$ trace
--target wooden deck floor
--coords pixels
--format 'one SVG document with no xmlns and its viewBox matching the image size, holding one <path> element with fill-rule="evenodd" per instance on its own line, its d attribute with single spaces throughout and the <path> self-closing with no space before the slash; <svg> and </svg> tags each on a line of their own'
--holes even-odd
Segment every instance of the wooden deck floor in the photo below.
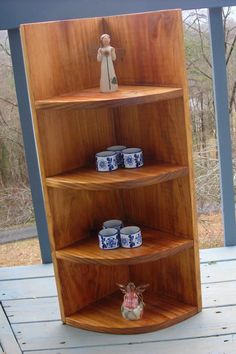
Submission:
<svg viewBox="0 0 236 354">
<path fill-rule="evenodd" d="M 32 354 L 139 354 L 147 353 L 152 354 L 236 354 L 236 246 L 227 248 L 215 249 L 201 251 L 202 287 L 204 309 L 201 313 L 192 318 L 172 327 L 153 333 L 137 335 L 111 335 L 95 333 L 76 329 L 68 326 L 62 325 L 59 319 L 59 311 L 52 266 L 47 265 L 7 268 L 0 268 L 0 298 L 1 302 L 0 313 L 0 353 L 15 354 L 23 353 Z"/>
</svg>

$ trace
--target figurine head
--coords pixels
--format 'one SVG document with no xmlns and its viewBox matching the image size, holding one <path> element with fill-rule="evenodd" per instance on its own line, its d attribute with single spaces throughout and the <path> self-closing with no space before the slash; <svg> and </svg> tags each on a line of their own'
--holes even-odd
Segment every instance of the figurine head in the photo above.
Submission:
<svg viewBox="0 0 236 354">
<path fill-rule="evenodd" d="M 110 42 L 110 35 L 106 34 L 102 34 L 104 35 L 101 35 L 100 40 L 103 47 L 109 46 Z"/>
</svg>

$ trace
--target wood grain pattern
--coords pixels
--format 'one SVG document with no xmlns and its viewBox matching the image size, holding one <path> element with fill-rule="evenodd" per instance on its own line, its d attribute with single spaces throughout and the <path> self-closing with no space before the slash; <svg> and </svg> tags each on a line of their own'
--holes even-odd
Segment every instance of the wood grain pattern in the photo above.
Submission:
<svg viewBox="0 0 236 354">
<path fill-rule="evenodd" d="M 76 171 L 69 173 L 47 178 L 46 183 L 48 187 L 69 189 L 88 190 L 93 190 L 126 189 L 135 188 L 152 185 L 163 182 L 183 176 L 188 173 L 188 168 L 186 167 L 164 164 L 160 164 L 153 162 L 145 162 L 144 166 L 138 169 L 121 169 L 107 173 L 95 171 L 95 165 L 90 168 L 82 168 Z"/>
<path fill-rule="evenodd" d="M 98 237 L 94 236 L 86 239 L 76 244 L 55 252 L 58 259 L 62 259 L 80 263 L 97 264 L 111 265 L 144 263 L 147 262 L 152 262 L 157 260 L 177 253 L 193 246 L 193 241 L 182 238 L 178 238 L 173 235 L 146 228 L 141 227 L 143 242 L 142 246 L 132 249 L 125 249 L 121 248 L 113 250 L 101 250 L 98 245 Z"/>
<path fill-rule="evenodd" d="M 182 237 L 190 239 L 194 239 L 193 230 L 193 226 L 191 216 L 191 208 L 187 202 L 189 199 L 189 190 L 186 186 L 188 181 L 188 175 L 151 186 L 142 187 L 135 189 L 120 190 L 120 194 L 125 206 L 124 211 L 124 219 L 132 221 L 136 221 L 137 225 L 141 225 L 156 229 Z M 137 207 L 141 202 L 142 208 Z M 184 204 L 183 200 L 186 201 Z"/>
<path fill-rule="evenodd" d="M 201 309 L 201 299 L 198 249 L 191 149 L 191 130 L 188 105 L 188 92 L 184 58 L 183 34 L 180 11 L 158 12 L 46 23 L 22 25 L 21 31 L 34 126 L 43 185 L 50 237 L 52 247 L 62 319 L 72 315 L 89 305 L 93 310 L 95 301 L 112 294 L 115 290 L 115 283 L 130 280 L 139 283 L 146 279 L 150 282 L 152 291 L 174 299 L 181 304 L 189 304 L 195 310 L 184 313 L 188 316 Z M 86 239 L 100 228 L 103 221 L 111 218 L 119 218 L 133 224 L 141 225 L 167 233 L 194 246 L 174 255 L 168 250 L 169 257 L 145 263 L 140 259 L 129 265 L 99 265 L 80 263 L 56 258 L 55 253 L 59 250 Z M 166 166 L 174 165 L 186 169 L 161 172 L 147 164 L 144 168 L 136 171 L 119 171 L 102 177 L 104 182 L 93 179 L 96 173 L 84 172 L 84 183 L 80 183 L 81 175 L 71 174 L 72 170 L 83 172 L 94 163 L 95 153 L 115 144 L 123 144 L 127 146 L 138 146 L 143 149 L 145 160 L 157 161 Z M 115 68 L 121 90 L 112 97 L 95 93 L 99 84 L 100 64 L 96 62 L 96 51 L 99 45 L 99 36 L 103 33 L 110 33 L 113 45 L 118 50 Z M 97 314 L 96 319 L 85 315 L 82 326 L 96 327 L 104 317 Z M 158 311 L 155 311 L 155 328 L 173 324 L 172 320 L 159 322 Z M 134 94 L 133 89 L 126 91 L 123 86 L 143 86 Z M 176 310 L 174 322 L 186 318 Z M 76 93 L 84 91 L 92 94 L 84 99 Z M 91 190 L 73 188 L 82 186 L 90 184 Z M 152 314 L 145 329 L 151 330 Z M 73 324 L 80 327 L 80 322 L 76 320 Z M 123 54 L 119 55 L 119 47 Z M 137 330 L 130 328 L 130 332 Z"/>
<path fill-rule="evenodd" d="M 120 85 L 118 91 L 109 93 L 101 93 L 98 88 L 87 89 L 72 93 L 66 94 L 43 100 L 36 100 L 35 105 L 36 109 L 53 109 L 57 110 L 76 109 L 90 109 L 109 107 L 116 107 L 120 106 L 141 104 L 154 102 L 176 98 L 183 96 L 183 90 L 180 88 L 158 87 L 148 86 L 124 86 Z"/>
<path fill-rule="evenodd" d="M 66 323 L 78 327 L 95 331 L 121 334 L 142 333 L 153 331 L 164 328 L 179 322 L 197 313 L 197 307 L 185 304 L 177 301 L 169 297 L 156 294 L 146 294 L 145 299 L 145 310 L 143 318 L 138 321 L 128 321 L 122 318 L 120 308 L 122 301 L 122 294 L 117 292 L 91 305 L 86 307 L 77 313 L 71 316 L 66 318 Z"/>
<path fill-rule="evenodd" d="M 71 245 L 72 244 L 89 236 L 92 232 L 100 230 L 104 221 L 110 219 L 119 219 L 124 220 L 124 205 L 120 194 L 118 190 L 102 191 L 91 191 L 66 189 L 48 188 L 51 214 L 54 221 L 53 228 L 54 244 L 53 248 L 57 250 Z"/>
<path fill-rule="evenodd" d="M 126 284 L 129 280 L 129 273 L 128 266 L 125 265 L 113 266 L 86 264 L 77 263 L 59 259 L 57 260 L 59 280 L 63 296 L 62 297 L 63 320 L 65 323 L 65 317 L 73 314 L 88 305 L 93 303 L 98 300 L 113 293 L 117 290 L 117 283 Z"/>
<path fill-rule="evenodd" d="M 196 286 L 196 278 L 194 259 L 194 252 L 193 248 L 189 248 L 169 257 L 163 258 L 157 261 L 144 264 L 138 263 L 129 266 L 130 278 L 137 284 L 149 283 L 150 284 L 148 292 L 153 293 L 161 293 L 164 295 L 170 296 L 179 301 L 192 305 L 196 305 L 196 295 L 197 291 Z"/>
<path fill-rule="evenodd" d="M 38 111 L 38 125 L 41 144 L 42 158 L 44 163 L 45 173 L 47 177 L 56 175 L 68 171 L 85 166 L 85 164 L 94 164 L 94 157 L 96 152 L 105 150 L 109 146 L 116 144 L 116 134 L 113 123 L 112 110 L 102 109 L 96 110 L 92 110 L 54 111 Z"/>
</svg>

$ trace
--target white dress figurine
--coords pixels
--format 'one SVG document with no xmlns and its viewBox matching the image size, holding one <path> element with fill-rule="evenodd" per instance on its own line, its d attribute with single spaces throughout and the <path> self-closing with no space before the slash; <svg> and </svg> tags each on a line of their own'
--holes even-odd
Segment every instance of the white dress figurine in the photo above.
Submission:
<svg viewBox="0 0 236 354">
<path fill-rule="evenodd" d="M 116 55 L 115 50 L 116 49 L 111 46 L 110 45 L 110 36 L 107 34 L 103 34 L 100 38 L 101 42 L 101 46 L 98 50 L 97 55 L 97 60 L 102 63 L 101 64 L 100 92 L 113 92 L 118 90 L 118 85 L 113 63 L 116 59 Z"/>
</svg>

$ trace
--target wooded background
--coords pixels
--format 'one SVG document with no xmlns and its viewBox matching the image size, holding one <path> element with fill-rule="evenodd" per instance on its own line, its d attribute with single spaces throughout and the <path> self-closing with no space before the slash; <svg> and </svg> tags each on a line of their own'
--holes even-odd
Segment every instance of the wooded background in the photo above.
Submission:
<svg viewBox="0 0 236 354">
<path fill-rule="evenodd" d="M 183 12 L 187 65 L 190 93 L 190 103 L 193 138 L 193 153 L 195 170 L 197 198 L 197 207 L 199 218 L 199 228 L 201 243 L 203 247 L 223 245 L 223 234 L 221 217 L 220 198 L 219 165 L 216 136 L 215 114 L 212 83 L 211 61 L 209 35 L 207 13 L 204 9 L 200 11 Z M 34 222 L 34 215 L 25 160 L 23 143 L 15 91 L 11 59 L 7 35 L 5 31 L 0 32 L 0 76 L 1 80 L 0 91 L 0 229 L 22 225 Z M 233 148 L 234 182 L 236 187 L 236 54 L 236 16 L 234 8 L 228 8 L 224 10 L 223 17 L 225 33 L 225 48 L 228 77 L 229 107 L 231 123 L 231 133 Z"/>
</svg>

